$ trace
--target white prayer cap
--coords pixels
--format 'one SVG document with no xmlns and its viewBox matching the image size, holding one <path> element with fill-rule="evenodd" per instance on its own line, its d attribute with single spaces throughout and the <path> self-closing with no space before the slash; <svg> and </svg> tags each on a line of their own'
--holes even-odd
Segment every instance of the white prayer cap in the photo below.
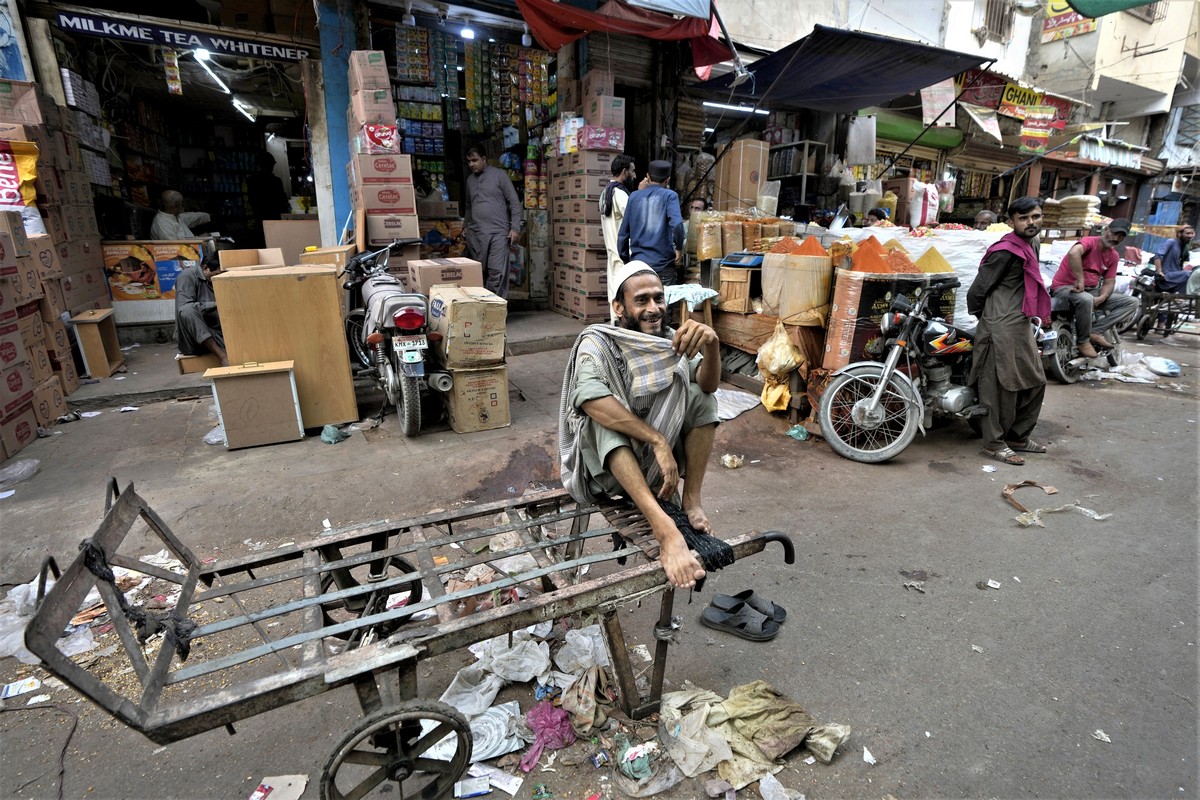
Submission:
<svg viewBox="0 0 1200 800">
<path fill-rule="evenodd" d="M 635 260 L 626 263 L 616 270 L 613 276 L 610 290 L 612 293 L 611 299 L 619 298 L 622 287 L 625 281 L 635 275 L 645 272 L 656 274 L 652 267 L 644 262 Z"/>
</svg>

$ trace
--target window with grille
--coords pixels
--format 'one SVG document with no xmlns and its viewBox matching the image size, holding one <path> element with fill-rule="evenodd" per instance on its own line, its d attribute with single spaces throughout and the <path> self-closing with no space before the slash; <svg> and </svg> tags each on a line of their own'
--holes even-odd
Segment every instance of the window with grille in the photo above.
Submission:
<svg viewBox="0 0 1200 800">
<path fill-rule="evenodd" d="M 1167 0 L 1158 0 L 1158 1 L 1126 9 L 1127 13 L 1147 23 L 1153 23 L 1162 19 L 1166 16 L 1166 12 Z"/>
<path fill-rule="evenodd" d="M 988 40 L 1002 44 L 1008 44 L 1012 38 L 1013 19 L 1015 11 L 1015 0 L 976 0 L 975 14 L 976 24 L 974 32 L 981 45 Z"/>
</svg>

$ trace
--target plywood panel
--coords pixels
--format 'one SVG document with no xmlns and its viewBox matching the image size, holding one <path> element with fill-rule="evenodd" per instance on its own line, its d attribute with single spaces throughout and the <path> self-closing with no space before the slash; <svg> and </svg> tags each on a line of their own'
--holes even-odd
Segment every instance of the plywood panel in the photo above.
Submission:
<svg viewBox="0 0 1200 800">
<path fill-rule="evenodd" d="M 214 277 L 213 282 L 230 364 L 294 360 L 298 395 L 305 429 L 354 420 L 358 417 L 339 302 L 335 268 L 326 266 L 295 266 L 228 272 Z"/>
<path fill-rule="evenodd" d="M 299 255 L 309 246 L 321 246 L 320 222 L 314 217 L 307 220 L 267 220 L 262 223 L 266 248 L 281 248 L 285 264 L 299 264 Z"/>
</svg>

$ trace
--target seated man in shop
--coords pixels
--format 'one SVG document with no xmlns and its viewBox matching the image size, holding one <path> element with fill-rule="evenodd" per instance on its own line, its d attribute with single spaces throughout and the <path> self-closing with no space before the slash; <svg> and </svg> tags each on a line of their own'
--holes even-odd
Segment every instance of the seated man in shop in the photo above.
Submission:
<svg viewBox="0 0 1200 800">
<path fill-rule="evenodd" d="M 1067 299 L 1074 317 L 1077 346 L 1083 356 L 1094 359 L 1098 354 L 1096 346 L 1107 348 L 1112 347 L 1102 334 L 1111 328 L 1119 330 L 1132 320 L 1139 307 L 1139 300 L 1129 295 L 1114 292 L 1117 270 L 1120 259 L 1117 249 L 1130 231 L 1130 222 L 1125 219 L 1115 219 L 1103 230 L 1100 236 L 1084 237 L 1071 247 L 1063 259 L 1052 281 L 1051 293 L 1055 299 Z"/>
<path fill-rule="evenodd" d="M 218 254 L 214 252 L 199 263 L 184 270 L 178 275 L 175 286 L 175 310 L 178 346 L 181 354 L 191 356 L 216 355 L 223 366 L 229 366 L 211 278 L 222 271 L 218 258 Z"/>
<path fill-rule="evenodd" d="M 996 222 L 997 218 L 995 213 L 989 210 L 982 210 L 975 215 L 974 226 L 975 230 L 983 231 Z"/>
<path fill-rule="evenodd" d="M 888 215 L 885 209 L 876 207 L 869 210 L 866 215 L 864 222 L 864 227 L 873 227 L 880 224 L 888 219 Z"/>
<path fill-rule="evenodd" d="M 1161 291 L 1175 293 L 1190 293 L 1187 288 L 1193 271 L 1187 264 L 1188 252 L 1196 231 L 1192 226 L 1186 225 L 1177 232 L 1176 237 L 1169 242 L 1162 253 L 1153 257 L 1151 261 L 1156 271 L 1156 286 Z"/>
<path fill-rule="evenodd" d="M 705 570 L 690 548 L 680 527 L 684 519 L 695 532 L 712 535 L 712 526 L 701 505 L 701 490 L 718 420 L 715 394 L 720 378 L 719 340 L 712 328 L 688 318 L 676 331 L 668 327 L 664 285 L 654 270 L 644 262 L 628 261 L 616 272 L 612 307 L 617 323 L 589 326 L 577 338 L 568 363 L 561 397 L 559 445 L 562 483 L 578 502 L 591 502 L 600 497 L 622 496 L 630 500 L 646 518 L 660 547 L 659 559 L 672 586 L 689 589 L 705 576 Z M 673 504 L 680 478 L 684 479 L 681 507 Z"/>
<path fill-rule="evenodd" d="M 195 238 L 192 227 L 206 224 L 211 221 L 210 215 L 204 212 L 192 212 L 184 211 L 184 198 L 180 192 L 173 190 L 165 190 L 160 197 L 162 209 L 155 217 L 151 225 L 151 239 L 160 240 L 174 240 Z"/>
</svg>

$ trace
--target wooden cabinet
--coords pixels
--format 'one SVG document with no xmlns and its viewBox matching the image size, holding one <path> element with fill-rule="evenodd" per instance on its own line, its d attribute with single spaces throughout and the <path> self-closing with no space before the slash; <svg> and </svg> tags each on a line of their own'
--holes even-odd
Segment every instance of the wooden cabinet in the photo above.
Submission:
<svg viewBox="0 0 1200 800">
<path fill-rule="evenodd" d="M 303 265 L 226 272 L 212 279 L 230 364 L 294 360 L 296 384 L 304 427 L 311 428 L 357 420 L 358 416 L 340 307 L 336 269 L 330 266 Z"/>
<path fill-rule="evenodd" d="M 108 378 L 124 364 L 124 356 L 119 344 L 112 308 L 102 310 L 90 310 L 71 318 L 84 361 L 85 369 L 92 379 Z"/>
</svg>

